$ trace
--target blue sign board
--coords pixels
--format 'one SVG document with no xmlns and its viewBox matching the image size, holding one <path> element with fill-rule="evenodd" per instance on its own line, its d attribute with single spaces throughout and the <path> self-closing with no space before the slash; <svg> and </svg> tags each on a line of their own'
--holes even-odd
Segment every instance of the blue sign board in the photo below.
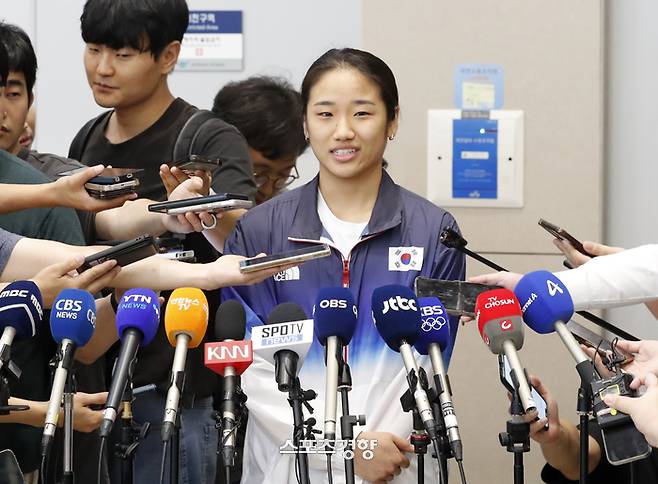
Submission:
<svg viewBox="0 0 658 484">
<path fill-rule="evenodd" d="M 453 124 L 453 177 L 452 184 L 453 198 L 483 198 L 494 199 L 498 198 L 497 167 L 498 127 L 498 121 L 489 119 L 454 119 Z"/>
</svg>

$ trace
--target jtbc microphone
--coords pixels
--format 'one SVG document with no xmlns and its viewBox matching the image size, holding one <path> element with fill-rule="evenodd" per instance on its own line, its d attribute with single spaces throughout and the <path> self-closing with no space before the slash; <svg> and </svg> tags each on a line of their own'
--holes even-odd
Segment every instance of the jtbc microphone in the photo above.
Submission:
<svg viewBox="0 0 658 484">
<path fill-rule="evenodd" d="M 321 289 L 315 301 L 313 316 L 316 336 L 320 343 L 326 347 L 326 367 L 325 406 L 324 438 L 331 441 L 336 439 L 336 415 L 339 362 L 342 358 L 343 347 L 349 344 L 355 331 L 357 322 L 357 308 L 350 290 L 342 287 Z"/>
<path fill-rule="evenodd" d="M 100 437 L 108 437 L 117 415 L 118 408 L 130 376 L 131 367 L 136 358 L 138 347 L 150 344 L 156 334 L 159 325 L 160 313 L 160 307 L 158 297 L 151 289 L 131 289 L 124 294 L 118 306 L 116 314 L 116 322 L 118 334 L 122 344 L 115 368 L 111 385 L 105 407 L 104 416 L 100 429 Z"/>
<path fill-rule="evenodd" d="M 289 392 L 298 376 L 304 360 L 313 342 L 313 320 L 308 319 L 303 309 L 295 303 L 283 303 L 276 306 L 270 313 L 267 325 L 257 326 L 252 329 L 253 352 L 265 360 L 275 364 L 275 375 L 279 390 L 283 392 Z"/>
<path fill-rule="evenodd" d="M 0 294 L 0 328 L 2 332 L 0 339 L 0 370 L 7 364 L 18 379 L 21 371 L 10 364 L 10 356 L 11 346 L 15 338 L 22 339 L 27 339 L 35 336 L 37 327 L 43 319 L 43 304 L 40 290 L 33 281 L 15 281 L 4 288 Z"/>
<path fill-rule="evenodd" d="M 184 371 L 188 348 L 196 348 L 201 342 L 207 329 L 209 312 L 207 300 L 203 292 L 196 288 L 178 288 L 172 292 L 166 306 L 165 319 L 165 331 L 170 344 L 176 348 L 172 365 L 171 380 L 166 399 L 165 410 L 161 435 L 164 442 L 169 441 L 176 421 L 180 398 L 184 385 Z"/>
<path fill-rule="evenodd" d="M 523 346 L 524 336 L 524 328 L 521 308 L 517 299 L 513 293 L 506 289 L 496 289 L 481 293 L 477 298 L 475 308 L 476 318 L 480 335 L 485 343 L 494 354 L 499 355 L 504 354 L 508 360 L 517 382 L 520 401 L 526 414 L 536 408 L 526 376 L 524 369 L 520 362 L 517 352 Z"/>
<path fill-rule="evenodd" d="M 246 322 L 245 312 L 242 304 L 235 300 L 227 300 L 220 305 L 217 311 L 215 319 L 215 336 L 220 342 L 206 343 L 204 349 L 204 358 L 205 366 L 224 377 L 221 407 L 222 421 L 222 442 L 223 462 L 225 467 L 233 467 L 235 454 L 235 429 L 238 411 L 236 401 L 239 396 L 235 394 L 239 387 L 239 377 L 249 366 L 253 362 L 252 345 L 250 340 L 244 341 Z"/>
<path fill-rule="evenodd" d="M 58 350 L 59 362 L 55 372 L 51 393 L 46 416 L 41 445 L 42 457 L 48 455 L 57 426 L 64 388 L 70 370 L 72 366 L 76 349 L 87 344 L 94 332 L 96 317 L 96 307 L 94 298 L 89 292 L 78 289 L 67 288 L 61 291 L 53 304 L 50 317 L 50 326 L 53 339 L 59 344 Z"/>
<path fill-rule="evenodd" d="M 399 285 L 388 285 L 374 289 L 371 303 L 374 322 L 379 333 L 390 348 L 401 354 L 407 374 L 413 371 L 418 375 L 418 367 L 411 348 L 415 342 L 421 329 L 421 320 L 415 296 L 412 290 L 405 286 Z M 437 440 L 436 425 L 429 400 L 426 392 L 421 385 L 420 378 L 416 378 L 416 387 L 411 389 L 415 400 L 417 409 L 426 431 L 433 441 Z"/>
<path fill-rule="evenodd" d="M 421 325 L 419 334 L 414 345 L 420 355 L 429 355 L 435 376 L 436 388 L 439 393 L 439 401 L 445 424 L 449 441 L 456 460 L 463 460 L 463 453 L 458 424 L 453 405 L 450 382 L 443 363 L 442 352 L 449 344 L 451 340 L 450 326 L 447 311 L 438 297 L 423 297 L 418 299 L 419 308 L 421 316 Z"/>
</svg>

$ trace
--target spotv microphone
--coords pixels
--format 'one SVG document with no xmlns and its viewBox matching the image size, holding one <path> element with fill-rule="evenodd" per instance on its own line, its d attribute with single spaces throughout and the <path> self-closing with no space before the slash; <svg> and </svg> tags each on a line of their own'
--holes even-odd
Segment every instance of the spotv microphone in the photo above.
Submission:
<svg viewBox="0 0 658 484">
<path fill-rule="evenodd" d="M 206 367 L 224 377 L 221 406 L 222 424 L 222 449 L 223 463 L 225 467 L 233 467 L 235 454 L 235 429 L 238 411 L 238 405 L 236 391 L 240 388 L 239 377 L 249 366 L 253 362 L 252 345 L 250 340 L 244 341 L 246 322 L 246 316 L 242 304 L 236 300 L 227 300 L 220 305 L 217 311 L 215 319 L 215 335 L 220 342 L 206 343 L 204 347 L 204 362 Z"/>
<path fill-rule="evenodd" d="M 207 300 L 202 290 L 195 288 L 178 288 L 172 292 L 166 306 L 165 317 L 165 331 L 170 344 L 176 348 L 172 365 L 171 380 L 167 395 L 161 437 L 164 442 L 169 441 L 175 424 L 181 395 L 183 391 L 185 377 L 184 372 L 188 348 L 196 348 L 201 342 L 207 330 L 209 310 Z"/>
<path fill-rule="evenodd" d="M 150 289 L 131 289 L 124 294 L 119 303 L 115 318 L 119 337 L 122 342 L 121 349 L 115 367 L 112 381 L 105 407 L 103 420 L 100 427 L 100 437 L 108 437 L 110 433 L 118 412 L 118 408 L 130 376 L 131 367 L 136 359 L 138 348 L 149 344 L 155 336 L 159 325 L 160 315 L 160 306 L 157 294 Z"/>
<path fill-rule="evenodd" d="M 388 346 L 395 351 L 401 353 L 407 375 L 413 371 L 417 374 L 419 370 L 410 345 L 415 343 L 421 329 L 421 320 L 417 305 L 416 297 L 410 288 L 400 285 L 388 285 L 377 288 L 373 292 L 371 306 L 376 328 Z M 427 433 L 434 442 L 437 438 L 436 425 L 429 400 L 426 391 L 421 387 L 420 378 L 416 378 L 415 388 L 411 388 L 416 404 L 417 409 Z"/>
<path fill-rule="evenodd" d="M 336 440 L 336 421 L 339 362 L 342 358 L 343 347 L 349 344 L 355 331 L 357 322 L 357 308 L 350 290 L 344 287 L 322 288 L 317 296 L 313 310 L 313 317 L 316 337 L 321 344 L 326 347 L 326 369 L 324 438 L 331 441 Z"/>
<path fill-rule="evenodd" d="M 39 289 L 33 281 L 15 281 L 4 288 L 0 294 L 0 328 L 2 332 L 0 339 L 0 371 L 5 365 L 9 365 L 13 372 L 17 372 L 16 377 L 20 376 L 20 371 L 10 365 L 10 351 L 14 339 L 26 339 L 34 337 L 37 329 L 43 318 L 43 306 L 42 297 Z"/>
<path fill-rule="evenodd" d="M 89 292 L 78 289 L 67 288 L 61 291 L 54 302 L 50 316 L 50 326 L 53 339 L 59 344 L 57 351 L 59 361 L 55 373 L 47 411 L 41 444 L 42 457 L 48 455 L 57 426 L 64 389 L 67 380 L 68 374 L 72 367 L 76 349 L 87 344 L 94 332 L 96 319 L 96 307 L 94 298 Z"/>
<path fill-rule="evenodd" d="M 452 400 L 450 381 L 444 367 L 442 353 L 451 342 L 451 334 L 448 314 L 444 306 L 438 297 L 423 297 L 418 299 L 419 310 L 421 315 L 421 324 L 420 331 L 414 345 L 420 355 L 429 355 L 433 367 L 435 384 L 439 397 L 439 401 L 445 424 L 449 441 L 456 460 L 463 460 L 463 453 L 458 424 Z"/>
<path fill-rule="evenodd" d="M 293 386 L 295 380 L 298 376 L 304 360 L 309 351 L 313 341 L 313 320 L 308 319 L 303 309 L 295 303 L 281 303 L 272 310 L 268 319 L 268 324 L 252 328 L 253 351 L 265 360 L 275 365 L 275 375 L 279 390 L 283 392 L 289 392 Z"/>
<path fill-rule="evenodd" d="M 477 297 L 475 307 L 476 319 L 481 337 L 485 343 L 494 354 L 498 355 L 505 354 L 518 384 L 518 391 L 521 403 L 526 413 L 536 409 L 536 405 L 532 397 L 531 392 L 524 369 L 520 362 L 517 351 L 522 348 L 524 339 L 524 328 L 521 308 L 518 301 L 513 292 L 502 288 L 483 292 Z"/>
</svg>

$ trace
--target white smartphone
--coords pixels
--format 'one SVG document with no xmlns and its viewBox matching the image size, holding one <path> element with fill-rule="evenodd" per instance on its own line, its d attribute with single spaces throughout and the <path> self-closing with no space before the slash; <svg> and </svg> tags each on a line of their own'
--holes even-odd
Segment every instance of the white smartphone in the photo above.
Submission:
<svg viewBox="0 0 658 484">
<path fill-rule="evenodd" d="M 331 254 L 331 250 L 327 244 L 323 244 L 286 252 L 260 257 L 252 258 L 241 260 L 239 270 L 243 273 L 247 273 L 269 268 L 304 262 L 310 260 L 328 256 Z"/>
</svg>

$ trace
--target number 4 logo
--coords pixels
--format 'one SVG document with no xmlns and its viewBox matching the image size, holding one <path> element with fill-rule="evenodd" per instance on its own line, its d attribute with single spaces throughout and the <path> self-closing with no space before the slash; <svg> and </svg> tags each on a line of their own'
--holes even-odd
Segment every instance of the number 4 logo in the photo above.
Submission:
<svg viewBox="0 0 658 484">
<path fill-rule="evenodd" d="M 554 282 L 550 280 L 547 280 L 547 285 L 550 296 L 554 296 L 559 292 L 560 294 L 564 294 L 564 293 L 561 287 Z"/>
</svg>

